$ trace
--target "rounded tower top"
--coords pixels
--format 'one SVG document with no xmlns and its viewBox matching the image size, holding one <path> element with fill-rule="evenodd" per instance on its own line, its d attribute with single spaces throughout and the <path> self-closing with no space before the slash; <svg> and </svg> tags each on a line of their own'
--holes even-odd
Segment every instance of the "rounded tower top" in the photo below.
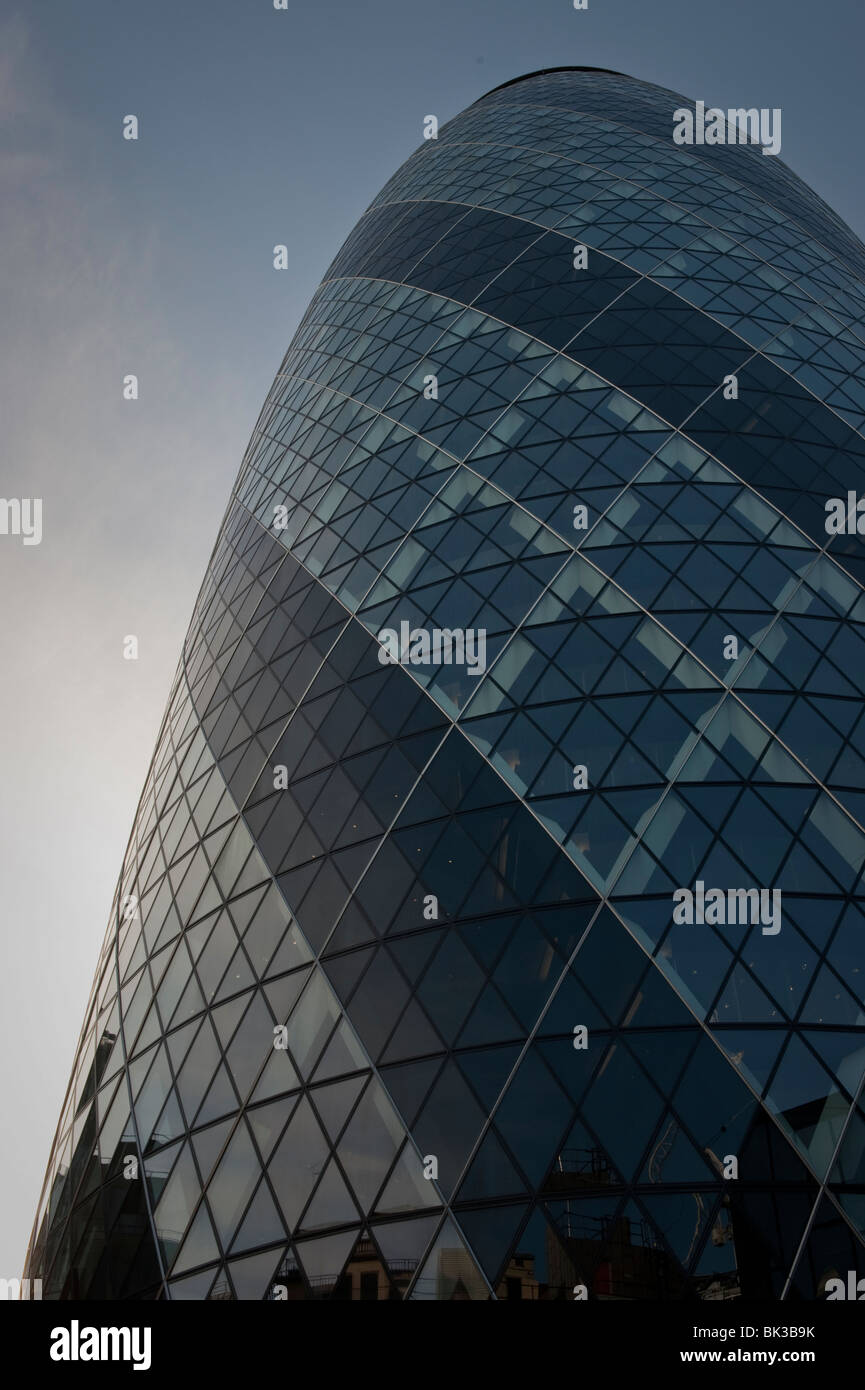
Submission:
<svg viewBox="0 0 865 1390">
<path fill-rule="evenodd" d="M 478 100 L 482 100 L 496 92 L 534 78 L 562 72 L 575 72 L 598 73 L 623 77 L 633 81 L 632 75 L 615 70 L 591 66 L 573 65 L 562 65 L 537 70 L 518 76 L 498 85 L 482 95 Z"/>
</svg>

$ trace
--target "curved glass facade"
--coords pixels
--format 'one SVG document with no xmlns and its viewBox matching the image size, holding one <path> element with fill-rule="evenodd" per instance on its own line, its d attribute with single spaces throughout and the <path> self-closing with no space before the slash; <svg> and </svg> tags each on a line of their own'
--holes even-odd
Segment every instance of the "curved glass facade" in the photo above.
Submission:
<svg viewBox="0 0 865 1390">
<path fill-rule="evenodd" d="M 532 75 L 491 92 L 423 143 L 371 204 L 323 279 L 281 364 L 250 441 L 193 616 L 126 856 L 34 1229 L 27 1271 L 51 1298 L 574 1298 L 819 1299 L 829 1278 L 860 1267 L 865 1204 L 863 953 L 865 574 L 858 533 L 827 533 L 827 500 L 865 491 L 865 247 L 780 161 L 754 146 L 677 146 L 671 138 L 680 96 L 615 73 L 569 68 Z"/>
</svg>

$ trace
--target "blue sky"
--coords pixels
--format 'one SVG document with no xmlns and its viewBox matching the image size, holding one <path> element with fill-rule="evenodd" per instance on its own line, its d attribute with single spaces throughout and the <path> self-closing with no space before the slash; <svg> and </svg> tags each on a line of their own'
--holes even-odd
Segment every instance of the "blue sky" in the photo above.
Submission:
<svg viewBox="0 0 865 1390">
<path fill-rule="evenodd" d="M 593 0 L 579 13 L 568 0 L 374 0 L 359 5 L 292 0 L 284 13 L 265 0 L 41 0 L 37 7 L 7 1 L 0 23 L 0 299 L 5 340 L 0 377 L 2 496 L 43 498 L 43 543 L 34 548 L 0 537 L 4 625 L 0 720 L 0 872 L 4 888 L 5 969 L 0 976 L 0 1084 L 6 1121 L 0 1187 L 0 1277 L 20 1269 L 120 862 L 191 609 L 253 423 L 297 322 L 334 253 L 380 187 L 420 142 L 424 115 L 448 119 L 489 89 L 524 72 L 565 63 L 613 68 L 719 106 L 783 109 L 783 159 L 863 236 L 865 188 L 861 174 L 863 12 L 845 0 L 687 0 Z M 140 378 L 140 401 L 123 403 L 120 380 L 129 371 Z M 122 117 L 131 112 L 141 119 L 138 143 L 121 140 Z M 288 245 L 291 270 L 272 270 L 273 244 Z M 122 660 L 123 636 L 139 636 L 140 661 Z"/>
</svg>

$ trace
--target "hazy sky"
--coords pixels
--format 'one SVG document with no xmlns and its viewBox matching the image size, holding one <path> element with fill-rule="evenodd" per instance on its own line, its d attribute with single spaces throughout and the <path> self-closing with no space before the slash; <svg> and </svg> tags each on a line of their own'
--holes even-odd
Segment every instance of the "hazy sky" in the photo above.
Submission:
<svg viewBox="0 0 865 1390">
<path fill-rule="evenodd" d="M 4 0 L 0 9 L 0 496 L 43 498 L 43 541 L 37 547 L 0 535 L 3 658 L 0 685 L 0 876 L 3 888 L 4 969 L 0 975 L 0 1087 L 5 1121 L 0 1166 L 0 1278 L 19 1274 L 120 864 L 189 616 L 250 431 L 296 324 L 334 253 L 380 187 L 420 142 L 424 115 L 448 119 L 489 89 L 521 73 L 566 63 L 613 68 L 723 107 L 783 108 L 783 160 L 864 235 L 862 60 L 865 14 L 848 0 L 591 0 L 583 13 L 568 0 L 293 0 L 278 13 L 270 0 Z M 141 119 L 138 143 L 121 139 L 122 118 L 132 112 Z M 122 660 L 122 639 L 132 632 L 140 638 L 139 662 Z M 139 375 L 140 400 L 122 401 L 123 374 Z M 275 243 L 289 246 L 291 270 L 271 268 Z"/>
</svg>

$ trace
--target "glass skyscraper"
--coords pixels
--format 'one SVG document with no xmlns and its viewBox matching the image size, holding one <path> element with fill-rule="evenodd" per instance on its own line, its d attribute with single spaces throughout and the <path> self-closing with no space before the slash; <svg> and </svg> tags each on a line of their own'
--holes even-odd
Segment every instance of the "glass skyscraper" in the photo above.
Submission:
<svg viewBox="0 0 865 1390">
<path fill-rule="evenodd" d="M 618 73 L 572 67 L 528 75 L 491 92 L 425 139 L 370 206 L 326 273 L 278 370 L 248 447 L 198 599 L 127 851 L 34 1227 L 26 1271 L 51 1299 L 821 1299 L 828 1279 L 865 1268 L 865 1045 L 862 870 L 865 859 L 865 570 L 856 501 L 865 491 L 865 247 L 779 159 L 748 143 L 677 145 L 673 117 L 685 98 Z"/>
</svg>

